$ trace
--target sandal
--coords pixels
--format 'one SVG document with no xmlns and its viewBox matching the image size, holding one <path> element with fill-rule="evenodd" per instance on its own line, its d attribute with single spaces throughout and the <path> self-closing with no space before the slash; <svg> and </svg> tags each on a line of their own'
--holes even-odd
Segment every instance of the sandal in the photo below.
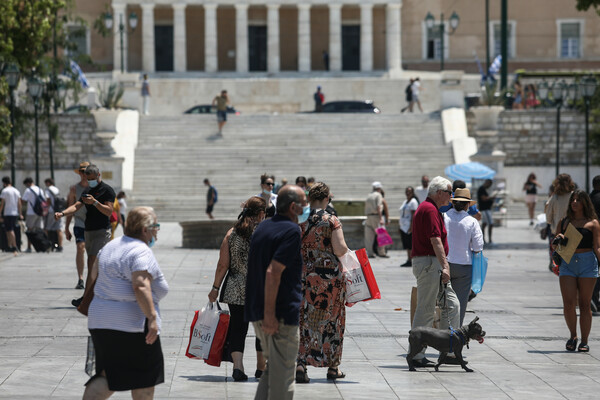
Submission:
<svg viewBox="0 0 600 400">
<path fill-rule="evenodd" d="M 578 352 L 589 352 L 589 348 L 588 344 L 581 343 L 578 348 Z"/>
<path fill-rule="evenodd" d="M 338 369 L 340 368 L 328 368 L 327 376 L 327 380 L 334 380 L 343 378 L 346 376 L 343 372 Z"/>
<path fill-rule="evenodd" d="M 310 381 L 309 376 L 308 378 L 306 366 L 300 363 L 299 362 L 296 371 L 296 379 L 295 377 L 296 383 L 302 384 L 300 383 L 309 383 Z"/>
<path fill-rule="evenodd" d="M 575 351 L 575 350 L 577 346 L 578 338 L 576 337 L 574 338 L 570 338 L 566 343 L 566 350 L 569 351 Z"/>
</svg>

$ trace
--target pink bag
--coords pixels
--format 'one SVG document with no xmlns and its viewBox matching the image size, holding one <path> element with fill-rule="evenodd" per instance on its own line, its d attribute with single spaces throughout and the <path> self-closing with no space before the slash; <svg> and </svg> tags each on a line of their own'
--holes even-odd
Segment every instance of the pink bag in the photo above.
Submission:
<svg viewBox="0 0 600 400">
<path fill-rule="evenodd" d="M 387 231 L 385 227 L 381 226 L 381 227 L 375 229 L 375 231 L 377 235 L 377 242 L 379 247 L 387 246 L 393 244 L 393 241 L 391 237 Z"/>
</svg>

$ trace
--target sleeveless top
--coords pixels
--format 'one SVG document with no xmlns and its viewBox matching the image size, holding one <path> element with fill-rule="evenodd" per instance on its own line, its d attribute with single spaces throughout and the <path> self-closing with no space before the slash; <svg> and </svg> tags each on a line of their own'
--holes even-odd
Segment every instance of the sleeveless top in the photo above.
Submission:
<svg viewBox="0 0 600 400">
<path fill-rule="evenodd" d="M 224 303 L 238 305 L 245 305 L 246 280 L 247 274 L 247 266 L 250 242 L 237 234 L 234 229 L 229 238 L 229 248 L 230 262 L 227 276 L 223 285 L 224 287 L 222 291 L 220 301 Z"/>
<path fill-rule="evenodd" d="M 537 194 L 537 188 L 536 184 L 531 182 L 527 182 L 525 186 L 526 186 L 526 194 Z"/>
<path fill-rule="evenodd" d="M 578 245 L 577 249 L 588 249 L 593 248 L 593 232 L 585 228 L 576 228 L 578 232 L 582 234 L 583 237 Z"/>
<path fill-rule="evenodd" d="M 74 218 L 74 226 L 80 228 L 85 228 L 86 211 L 86 207 L 84 206 L 77 211 L 73 214 Z M 76 196 L 75 201 L 78 201 L 81 197 L 82 194 L 86 188 L 79 183 L 75 184 Z"/>
</svg>

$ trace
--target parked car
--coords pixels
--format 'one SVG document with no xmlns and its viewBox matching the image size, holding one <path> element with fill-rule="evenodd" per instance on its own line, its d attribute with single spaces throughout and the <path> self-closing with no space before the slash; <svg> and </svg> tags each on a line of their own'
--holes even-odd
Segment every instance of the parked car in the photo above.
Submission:
<svg viewBox="0 0 600 400">
<path fill-rule="evenodd" d="M 329 102 L 324 104 L 322 112 L 331 113 L 373 113 L 377 114 L 381 112 L 373 103 L 371 100 L 365 100 L 363 101 L 335 101 Z"/>
<path fill-rule="evenodd" d="M 72 105 L 65 109 L 64 114 L 86 114 L 90 111 L 87 105 L 78 104 L 76 105 Z"/>
<path fill-rule="evenodd" d="M 205 104 L 207 105 L 198 105 L 191 108 L 185 111 L 184 114 L 216 114 L 216 107 L 209 104 Z M 231 106 L 227 106 L 227 113 L 232 113 L 236 115 L 240 115 L 240 112 L 235 109 L 235 108 Z"/>
</svg>

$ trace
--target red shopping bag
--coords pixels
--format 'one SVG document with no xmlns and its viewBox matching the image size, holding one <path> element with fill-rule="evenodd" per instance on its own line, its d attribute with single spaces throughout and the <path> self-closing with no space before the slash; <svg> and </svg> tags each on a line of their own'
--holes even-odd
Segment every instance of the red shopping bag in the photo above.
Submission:
<svg viewBox="0 0 600 400">
<path fill-rule="evenodd" d="M 349 307 L 353 306 L 356 302 L 382 298 L 376 281 L 365 249 L 364 248 L 354 251 L 350 251 L 340 258 L 344 271 L 346 282 L 346 305 Z"/>
<path fill-rule="evenodd" d="M 379 247 L 387 246 L 393 244 L 393 241 L 391 237 L 387 231 L 385 227 L 381 226 L 377 228 L 376 227 L 375 231 L 377 235 L 377 242 Z"/>
<path fill-rule="evenodd" d="M 205 363 L 218 367 L 221 363 L 223 350 L 225 344 L 229 322 L 229 312 L 222 309 L 217 301 L 216 303 L 209 303 L 201 310 L 195 311 L 195 315 L 190 328 L 190 337 L 186 353 L 186 357 L 197 359 L 204 359 Z"/>
</svg>

